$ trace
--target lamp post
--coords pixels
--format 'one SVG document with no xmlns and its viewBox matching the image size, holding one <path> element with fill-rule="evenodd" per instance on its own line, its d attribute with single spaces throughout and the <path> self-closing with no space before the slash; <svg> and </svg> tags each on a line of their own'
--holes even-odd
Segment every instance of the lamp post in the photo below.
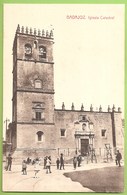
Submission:
<svg viewBox="0 0 127 195">
<path fill-rule="evenodd" d="M 5 126 L 5 141 L 8 141 L 6 139 L 6 135 L 8 127 L 8 123 L 10 120 L 6 118 L 5 122 L 4 120 Z"/>
</svg>

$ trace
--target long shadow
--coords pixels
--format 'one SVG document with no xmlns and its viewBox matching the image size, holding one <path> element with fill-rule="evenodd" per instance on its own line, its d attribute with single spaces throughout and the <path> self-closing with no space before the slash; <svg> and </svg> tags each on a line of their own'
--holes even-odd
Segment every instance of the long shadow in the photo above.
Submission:
<svg viewBox="0 0 127 195">
<path fill-rule="evenodd" d="M 123 192 L 124 190 L 124 167 L 104 167 L 106 168 L 101 168 L 89 170 L 83 171 L 78 171 L 66 173 L 64 173 L 64 176 L 71 178 L 72 182 L 73 181 L 79 182 L 83 187 L 86 187 L 94 191 L 95 192 Z"/>
</svg>

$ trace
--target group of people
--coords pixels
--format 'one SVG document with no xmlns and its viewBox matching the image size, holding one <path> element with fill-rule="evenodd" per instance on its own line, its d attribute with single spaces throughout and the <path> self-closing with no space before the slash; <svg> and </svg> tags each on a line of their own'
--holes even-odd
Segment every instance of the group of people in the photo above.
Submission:
<svg viewBox="0 0 127 195">
<path fill-rule="evenodd" d="M 27 165 L 31 163 L 33 166 L 34 164 L 34 174 L 35 172 L 34 177 L 36 178 L 38 173 L 40 170 L 40 164 L 41 160 L 38 158 L 34 159 L 33 161 L 28 157 L 27 159 L 22 161 L 22 173 L 23 175 L 27 175 Z M 47 156 L 45 157 L 44 158 L 44 169 L 46 169 L 46 174 L 51 173 L 51 156 Z M 65 165 L 64 156 L 61 152 L 60 157 L 61 158 L 57 158 L 56 163 L 56 165 L 57 169 L 61 170 L 61 169 L 65 170 L 64 163 Z M 75 155 L 73 158 L 73 166 L 75 170 L 77 166 L 79 167 L 81 166 L 82 156 L 80 155 Z M 6 163 L 7 161 L 6 168 L 5 166 L 6 171 L 11 171 L 12 161 L 12 157 L 10 153 L 7 158 L 7 159 Z M 122 156 L 118 149 L 117 151 L 116 156 L 116 157 L 115 161 L 117 166 L 121 167 L 121 162 Z"/>
<path fill-rule="evenodd" d="M 64 166 L 64 157 L 62 153 L 61 154 L 59 159 L 58 157 L 56 161 L 57 169 L 61 169 L 59 170 L 64 169 L 65 169 Z"/>
<path fill-rule="evenodd" d="M 27 175 L 27 164 L 28 164 L 32 163 L 30 164 L 34 165 L 34 171 L 35 175 L 34 173 L 34 178 L 38 178 L 37 177 L 38 172 L 39 174 L 40 168 L 41 159 L 39 158 L 34 159 L 33 162 L 28 156 L 27 160 L 23 160 L 22 165 L 22 173 L 23 175 Z M 46 169 L 46 174 L 51 173 L 51 156 L 45 156 L 44 159 L 44 169 Z M 61 154 L 59 159 L 58 157 L 56 161 L 57 169 L 64 169 L 64 157 L 62 153 Z"/>
<path fill-rule="evenodd" d="M 79 167 L 81 166 L 82 156 L 80 155 L 77 156 L 76 154 L 73 158 L 73 165 L 75 170 L 78 164 L 78 168 Z"/>
<path fill-rule="evenodd" d="M 41 159 L 39 158 L 37 158 L 32 161 L 28 161 L 28 159 L 30 159 L 28 156 L 27 160 L 23 160 L 22 163 L 22 173 L 23 175 L 27 175 L 27 164 L 31 164 L 30 163 L 34 166 L 34 178 L 37 178 L 37 174 L 39 173 L 40 169 Z M 51 156 L 46 156 L 44 159 L 44 169 L 46 169 L 46 173 L 49 174 L 47 173 L 51 173 Z"/>
</svg>

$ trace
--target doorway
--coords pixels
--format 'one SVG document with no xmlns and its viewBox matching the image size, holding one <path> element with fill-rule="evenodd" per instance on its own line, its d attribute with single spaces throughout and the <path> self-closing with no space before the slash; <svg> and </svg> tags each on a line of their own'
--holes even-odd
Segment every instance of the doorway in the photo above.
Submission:
<svg viewBox="0 0 127 195">
<path fill-rule="evenodd" d="M 86 156 L 88 152 L 89 148 L 89 139 L 81 139 L 81 155 Z"/>
</svg>

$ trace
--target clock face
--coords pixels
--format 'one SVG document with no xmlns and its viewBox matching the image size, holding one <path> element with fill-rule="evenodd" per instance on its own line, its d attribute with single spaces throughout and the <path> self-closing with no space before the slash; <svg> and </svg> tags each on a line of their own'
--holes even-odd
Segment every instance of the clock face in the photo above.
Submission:
<svg viewBox="0 0 127 195">
<path fill-rule="evenodd" d="M 25 46 L 25 53 L 27 54 L 31 54 L 32 52 L 32 50 L 30 46 Z"/>
</svg>

